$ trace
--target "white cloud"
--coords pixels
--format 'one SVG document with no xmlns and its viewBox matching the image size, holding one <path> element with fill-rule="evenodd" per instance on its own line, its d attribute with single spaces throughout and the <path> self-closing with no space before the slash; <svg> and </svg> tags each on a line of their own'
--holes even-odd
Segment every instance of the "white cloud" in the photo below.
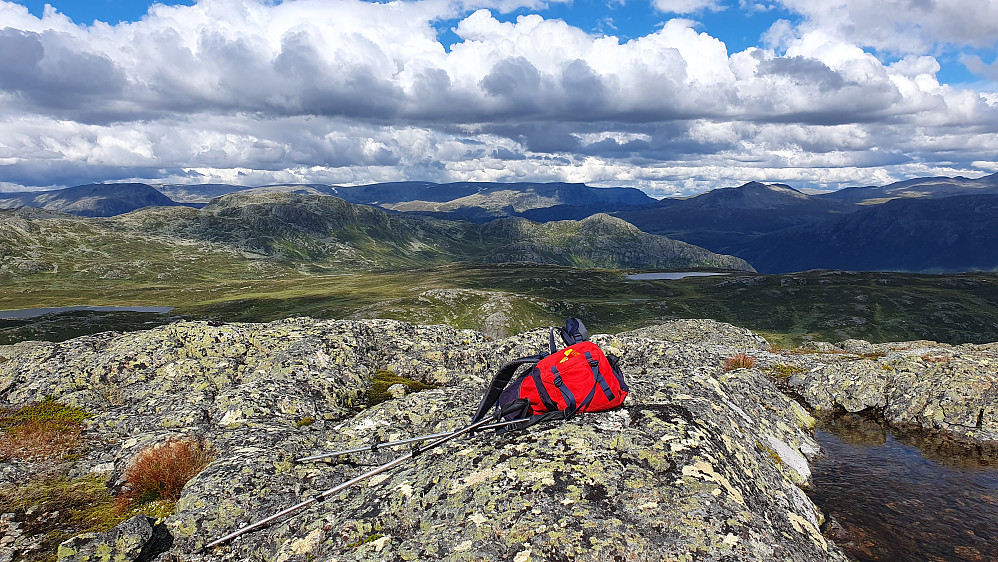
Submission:
<svg viewBox="0 0 998 562">
<path fill-rule="evenodd" d="M 835 38 L 861 46 L 867 46 L 898 54 L 926 54 L 939 44 L 981 47 L 993 47 L 998 39 L 998 3 L 991 0 L 838 0 L 834 2 L 807 0 L 777 0 L 786 8 L 805 16 L 808 20 L 802 28 L 806 31 L 819 29 Z"/>
<path fill-rule="evenodd" d="M 998 82 L 998 59 L 989 64 L 984 62 L 980 56 L 975 54 L 967 54 L 960 57 L 962 63 L 972 72 L 980 76 L 983 76 L 995 82 Z"/>
<path fill-rule="evenodd" d="M 652 0 L 653 6 L 659 11 L 664 13 L 687 14 L 708 10 L 713 11 L 718 11 L 724 9 L 724 5 L 717 0 Z"/>
<path fill-rule="evenodd" d="M 870 182 L 886 172 L 898 177 L 925 172 L 973 175 L 998 153 L 998 108 L 993 95 L 939 84 L 939 63 L 929 52 L 917 52 L 886 66 L 834 25 L 818 26 L 816 21 L 846 21 L 839 11 L 813 9 L 811 27 L 773 26 L 767 47 L 729 54 L 725 44 L 683 19 L 671 19 L 655 32 L 623 43 L 616 37 L 591 35 L 562 21 L 527 14 L 507 22 L 478 3 L 287 0 L 278 4 L 257 0 L 203 0 L 193 7 L 155 5 L 144 19 L 130 24 L 78 26 L 51 10 L 37 19 L 19 5 L 0 1 L 0 51 L 18 56 L 0 58 L 0 178 L 5 186 L 44 186 L 121 179 L 192 181 L 356 183 L 405 179 L 446 181 L 498 179 L 565 180 L 639 186 L 661 194 L 757 179 L 823 185 Z M 438 41 L 433 21 L 456 16 L 459 41 L 448 50 Z"/>
</svg>

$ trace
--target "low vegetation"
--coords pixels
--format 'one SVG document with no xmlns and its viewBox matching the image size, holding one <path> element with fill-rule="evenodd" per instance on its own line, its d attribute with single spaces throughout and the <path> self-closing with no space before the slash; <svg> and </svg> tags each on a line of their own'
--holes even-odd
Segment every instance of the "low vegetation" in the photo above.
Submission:
<svg viewBox="0 0 998 562">
<path fill-rule="evenodd" d="M 42 561 L 54 560 L 54 552 L 60 542 L 80 532 L 109 530 L 123 519 L 115 508 L 113 498 L 101 478 L 94 476 L 72 479 L 67 476 L 67 466 L 86 451 L 87 444 L 81 435 L 83 422 L 92 415 L 85 410 L 48 398 L 13 409 L 0 409 L 0 460 L 13 459 L 30 463 L 32 470 L 26 478 L 16 484 L 0 485 L 0 505 L 3 513 L 13 513 L 24 536 L 31 537 L 31 546 L 15 552 L 15 560 Z"/>
<path fill-rule="evenodd" d="M 166 509 L 172 512 L 172 506 L 179 500 L 181 491 L 188 481 L 202 471 L 213 459 L 215 452 L 213 447 L 202 438 L 173 438 L 140 451 L 126 471 L 125 476 L 126 485 L 117 498 L 119 510 L 124 511 L 143 505 L 159 502 L 157 509 Z"/>
<path fill-rule="evenodd" d="M 389 370 L 380 370 L 375 373 L 371 386 L 368 391 L 367 400 L 367 405 L 372 406 L 380 403 L 392 398 L 388 391 L 391 386 L 398 384 L 404 385 L 409 393 L 435 388 L 434 386 L 400 376 Z"/>
<path fill-rule="evenodd" d="M 126 518 L 116 509 L 115 500 L 100 477 L 92 476 L 74 479 L 62 476 L 29 481 L 17 486 L 9 485 L 0 488 L 0 502 L 4 513 L 14 513 L 24 535 L 33 538 L 31 548 L 15 548 L 14 561 L 54 561 L 57 546 L 65 540 L 80 533 L 108 531 Z"/>
<path fill-rule="evenodd" d="M 751 329 L 779 347 L 791 350 L 810 338 L 833 342 L 855 337 L 874 342 L 926 339 L 949 343 L 978 343 L 998 341 L 998 273 L 976 273 L 939 275 L 813 271 L 786 275 L 760 275 L 738 272 L 727 276 L 661 280 L 627 280 L 626 271 L 525 264 L 481 265 L 462 263 L 416 270 L 322 274 L 271 264 L 259 270 L 238 267 L 231 261 L 192 263 L 190 277 L 180 271 L 163 280 L 134 277 L 130 279 L 84 278 L 40 273 L 20 276 L 0 286 L 0 309 L 79 305 L 145 305 L 174 306 L 173 315 L 193 319 L 258 322 L 303 315 L 318 318 L 388 318 L 421 323 L 445 323 L 462 328 L 481 329 L 487 318 L 499 319 L 503 333 L 516 333 L 539 326 L 560 324 L 567 315 L 581 316 L 594 331 L 616 332 L 679 318 L 711 318 Z M 131 330 L 168 322 L 172 317 L 123 313 L 116 315 L 73 315 L 0 322 L 0 344 L 29 339 L 58 340 L 111 329 Z"/>
<path fill-rule="evenodd" d="M 738 353 L 726 359 L 724 366 L 724 371 L 728 371 L 742 368 L 749 369 L 753 368 L 756 362 L 755 358 L 744 353 Z"/>
<path fill-rule="evenodd" d="M 0 409 L 0 460 L 8 458 L 16 458 L 24 460 L 46 460 L 74 454 L 82 447 L 81 434 L 83 421 L 91 415 L 85 410 L 59 403 L 50 397 L 40 402 L 29 404 L 17 409 Z"/>
<path fill-rule="evenodd" d="M 0 486 L 0 504 L 3 513 L 12 513 L 23 538 L 5 546 L 12 549 L 13 559 L 21 561 L 54 561 L 57 546 L 65 540 L 80 533 L 106 531 L 138 513 L 156 517 L 172 515 L 182 487 L 209 463 L 215 451 L 204 440 L 195 438 L 178 438 L 141 450 L 125 473 L 126 487 L 116 498 L 106 485 L 104 476 L 93 475 L 77 478 L 69 477 L 72 461 L 86 453 L 87 444 L 81 436 L 82 422 L 92 414 L 80 409 L 47 399 L 15 409 L 0 410 L 0 461 L 13 458 L 30 464 L 29 475 L 15 483 Z"/>
<path fill-rule="evenodd" d="M 766 370 L 770 375 L 778 379 L 788 379 L 797 374 L 802 374 L 808 371 L 803 368 L 795 365 L 781 364 L 774 365 L 774 366 Z"/>
</svg>

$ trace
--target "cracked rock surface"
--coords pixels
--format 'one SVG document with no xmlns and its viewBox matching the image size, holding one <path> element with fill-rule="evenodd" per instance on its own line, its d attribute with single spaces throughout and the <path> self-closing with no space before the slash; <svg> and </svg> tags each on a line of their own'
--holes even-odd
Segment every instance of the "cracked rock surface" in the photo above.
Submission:
<svg viewBox="0 0 998 562">
<path fill-rule="evenodd" d="M 0 406 L 16 406 L 49 396 L 96 414 L 85 423 L 92 449 L 75 461 L 70 474 L 103 473 L 113 489 L 138 451 L 149 444 L 180 435 L 204 436 L 217 448 L 217 457 L 184 488 L 175 513 L 161 521 L 133 520 L 129 529 L 76 537 L 63 544 L 64 558 L 116 548 L 158 560 L 534 560 L 847 560 L 839 548 L 820 534 L 822 516 L 802 490 L 809 478 L 808 460 L 820 451 L 810 432 L 815 421 L 758 369 L 721 370 L 726 357 L 747 351 L 764 357 L 765 342 L 745 330 L 707 320 L 684 321 L 592 339 L 620 359 L 632 392 L 622 408 L 504 434 L 483 434 L 427 451 L 393 469 L 221 546 L 201 551 L 208 542 L 387 462 L 407 449 L 370 451 L 316 463 L 294 463 L 301 456 L 465 427 L 493 373 L 509 359 L 546 351 L 547 330 L 536 330 L 493 342 L 477 332 L 380 320 L 333 321 L 299 318 L 264 324 L 177 323 L 143 332 L 95 335 L 59 343 L 26 343 L 3 347 L 0 368 Z M 365 408 L 365 393 L 379 369 L 438 386 L 434 389 L 405 395 Z M 161 529 L 154 552 L 139 543 L 114 546 L 108 541 L 151 536 Z M 3 467 L 2 482 L 16 482 L 31 466 L 22 463 Z"/>
<path fill-rule="evenodd" d="M 848 340 L 837 345 L 820 344 L 826 356 L 816 355 L 813 367 L 804 372 L 794 374 L 787 382 L 790 389 L 798 393 L 811 407 L 822 410 L 840 409 L 852 413 L 872 410 L 890 424 L 919 427 L 928 430 L 945 432 L 973 442 L 998 442 L 998 344 L 969 344 L 954 346 L 925 341 L 873 344 L 860 340 Z"/>
</svg>

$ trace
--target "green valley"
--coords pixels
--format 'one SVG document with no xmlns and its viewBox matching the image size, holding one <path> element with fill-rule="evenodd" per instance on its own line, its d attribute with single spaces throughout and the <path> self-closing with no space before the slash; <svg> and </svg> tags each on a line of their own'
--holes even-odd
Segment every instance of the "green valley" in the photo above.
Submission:
<svg viewBox="0 0 998 562">
<path fill-rule="evenodd" d="M 499 336 L 560 322 L 567 315 L 582 317 L 594 330 L 609 332 L 635 328 L 675 318 L 713 318 L 764 333 L 775 343 L 789 347 L 811 337 L 834 341 L 857 337 L 877 342 L 925 338 L 949 343 L 998 341 L 998 274 L 973 273 L 940 275 L 823 271 L 775 275 L 756 275 L 744 261 L 640 230 L 617 218 L 597 214 L 583 220 L 536 223 L 515 216 L 481 224 L 393 213 L 327 196 L 288 193 L 236 194 L 216 199 L 202 209 L 186 207 L 151 207 L 108 218 L 77 217 L 38 209 L 0 210 L 0 310 L 81 305 L 174 307 L 171 316 L 123 312 L 77 312 L 23 319 L 0 320 L 0 343 L 31 339 L 61 339 L 104 330 L 132 330 L 178 317 L 224 321 L 266 321 L 292 316 L 327 318 L 390 318 L 422 323 L 444 323 Z M 725 271 L 728 275 L 674 280 L 629 280 L 626 273 L 648 269 Z"/>
<path fill-rule="evenodd" d="M 582 318 L 596 331 L 609 332 L 635 328 L 675 318 L 713 318 L 764 333 L 771 342 L 790 348 L 811 337 L 827 341 L 860 338 L 876 342 L 927 339 L 951 343 L 998 341 L 998 275 L 980 273 L 937 275 L 819 271 L 782 275 L 762 275 L 733 271 L 728 276 L 636 281 L 625 279 L 627 271 L 530 264 L 461 264 L 398 271 L 312 274 L 288 270 L 252 276 L 203 275 L 203 279 L 184 283 L 144 282 L 125 279 L 99 279 L 84 287 L 41 272 L 0 286 L 0 310 L 76 304 L 174 306 L 175 316 L 223 321 L 265 321 L 292 316 L 311 316 L 319 318 L 389 318 L 422 323 L 444 323 L 465 328 L 479 328 L 494 335 L 513 333 L 534 327 L 555 324 L 571 314 Z M 130 315 L 117 314 L 104 329 L 114 329 Z M 64 318 L 63 327 L 67 330 L 73 323 Z M 15 328 L 10 320 L 4 333 Z"/>
</svg>

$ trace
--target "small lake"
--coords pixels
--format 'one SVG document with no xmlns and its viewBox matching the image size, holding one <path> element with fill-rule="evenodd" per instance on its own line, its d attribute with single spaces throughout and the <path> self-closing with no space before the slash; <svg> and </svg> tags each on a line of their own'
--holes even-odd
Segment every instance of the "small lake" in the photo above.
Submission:
<svg viewBox="0 0 998 562">
<path fill-rule="evenodd" d="M 643 273 L 627 275 L 626 278 L 632 280 L 676 280 L 688 277 L 697 277 L 720 276 L 728 275 L 728 273 L 708 272 L 654 272 L 650 273 Z"/>
<path fill-rule="evenodd" d="M 851 420 L 819 425 L 816 435 L 826 455 L 812 464 L 814 486 L 807 494 L 834 522 L 829 529 L 830 536 L 853 557 L 861 561 L 998 561 L 998 461 L 993 450 L 986 451 L 933 437 L 896 435 L 867 420 Z"/>
<path fill-rule="evenodd" d="M 32 318 L 52 314 L 57 314 L 69 312 L 135 312 L 159 314 L 165 314 L 172 311 L 174 307 L 166 306 L 72 306 L 66 307 L 35 308 L 12 310 L 0 310 L 0 319 L 21 319 Z"/>
<path fill-rule="evenodd" d="M 64 341 L 71 338 L 109 331 L 124 332 L 147 329 L 172 322 L 178 318 L 169 314 L 174 308 L 167 306 L 72 306 L 68 307 L 53 307 L 0 311 L 0 345 L 7 345 L 29 340 L 51 341 L 55 342 Z"/>
</svg>

